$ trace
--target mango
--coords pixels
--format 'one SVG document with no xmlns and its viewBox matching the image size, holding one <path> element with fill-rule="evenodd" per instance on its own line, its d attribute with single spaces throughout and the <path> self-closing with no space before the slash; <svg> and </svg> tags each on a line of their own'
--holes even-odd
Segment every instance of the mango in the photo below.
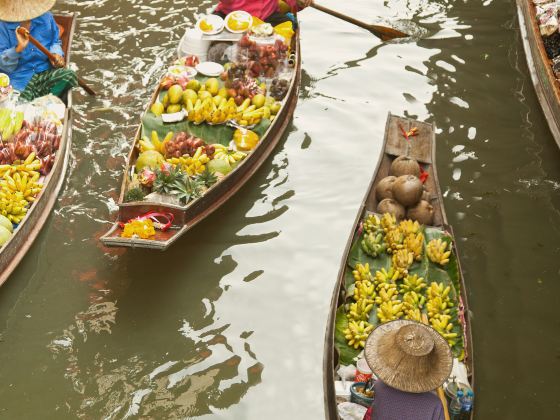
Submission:
<svg viewBox="0 0 560 420">
<path fill-rule="evenodd" d="M 219 83 L 218 79 L 214 78 L 209 78 L 205 83 L 206 90 L 212 94 L 212 96 L 214 96 L 218 94 L 219 88 Z"/>
<path fill-rule="evenodd" d="M 195 90 L 187 88 L 183 93 L 182 96 L 182 100 L 183 104 L 187 105 L 187 100 L 190 99 L 192 103 L 195 103 L 198 98 L 197 92 Z"/>
<path fill-rule="evenodd" d="M 178 104 L 181 102 L 182 98 L 183 91 L 180 85 L 176 84 L 170 87 L 168 91 L 169 100 L 170 104 Z"/>
<path fill-rule="evenodd" d="M 157 116 L 161 116 L 163 113 L 165 109 L 163 104 L 159 102 L 156 102 L 150 106 L 150 111 Z"/>
<path fill-rule="evenodd" d="M 197 93 L 201 86 L 199 81 L 195 79 L 193 79 L 189 81 L 186 86 L 186 89 L 190 89 L 196 92 Z"/>
</svg>

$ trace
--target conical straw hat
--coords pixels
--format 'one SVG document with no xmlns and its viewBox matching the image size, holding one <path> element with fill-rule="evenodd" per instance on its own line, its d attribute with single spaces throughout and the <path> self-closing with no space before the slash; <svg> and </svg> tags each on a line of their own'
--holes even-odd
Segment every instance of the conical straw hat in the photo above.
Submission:
<svg viewBox="0 0 560 420">
<path fill-rule="evenodd" d="M 369 336 L 365 345 L 365 358 L 374 374 L 389 386 L 402 391 L 414 393 L 420 393 L 435 390 L 450 376 L 453 362 L 450 348 L 446 341 L 439 333 L 429 326 L 414 321 L 402 320 L 396 320 L 378 326 Z"/>
<path fill-rule="evenodd" d="M 49 11 L 55 4 L 56 0 L 0 0 L 0 20 L 11 22 L 20 22 L 33 19 Z"/>
</svg>

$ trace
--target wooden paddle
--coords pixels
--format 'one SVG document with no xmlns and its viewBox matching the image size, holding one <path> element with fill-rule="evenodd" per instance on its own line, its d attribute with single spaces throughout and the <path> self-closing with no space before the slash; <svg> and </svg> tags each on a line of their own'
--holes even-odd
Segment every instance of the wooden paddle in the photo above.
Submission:
<svg viewBox="0 0 560 420">
<path fill-rule="evenodd" d="M 343 14 L 320 5 L 312 1 L 309 7 L 312 7 L 323 12 L 363 28 L 369 31 L 384 41 L 390 40 L 396 38 L 410 37 L 409 35 L 396 29 L 377 25 L 368 24 Z"/>
<path fill-rule="evenodd" d="M 20 26 L 17 30 L 21 35 L 27 37 L 32 44 L 34 45 L 43 53 L 48 57 L 50 61 L 56 61 L 55 56 L 47 49 L 35 38 L 30 34 L 28 30 Z M 87 84 L 84 80 L 79 77 L 77 77 L 79 86 L 83 88 L 89 95 L 95 96 L 96 92 L 90 87 Z"/>
</svg>

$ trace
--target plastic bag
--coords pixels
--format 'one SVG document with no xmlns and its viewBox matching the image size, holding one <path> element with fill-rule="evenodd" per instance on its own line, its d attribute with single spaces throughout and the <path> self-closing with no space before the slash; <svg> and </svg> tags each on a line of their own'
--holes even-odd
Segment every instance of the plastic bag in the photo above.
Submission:
<svg viewBox="0 0 560 420">
<path fill-rule="evenodd" d="M 558 20 L 558 6 L 555 4 L 547 4 L 542 6 L 538 6 L 536 10 L 537 14 L 537 20 L 539 25 L 539 29 L 542 36 L 549 36 L 558 31 L 559 27 Z"/>
<path fill-rule="evenodd" d="M 367 410 L 367 408 L 358 404 L 350 402 L 345 402 L 338 404 L 338 413 L 340 417 L 344 420 L 362 420 Z"/>
</svg>

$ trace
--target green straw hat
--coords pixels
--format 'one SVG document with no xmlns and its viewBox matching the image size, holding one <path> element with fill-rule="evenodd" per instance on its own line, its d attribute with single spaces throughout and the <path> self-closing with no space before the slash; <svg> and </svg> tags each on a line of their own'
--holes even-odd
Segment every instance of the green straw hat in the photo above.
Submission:
<svg viewBox="0 0 560 420">
<path fill-rule="evenodd" d="M 56 0 L 0 0 L 0 20 L 10 22 L 20 22 L 33 19 L 49 11 L 55 4 Z"/>
</svg>

